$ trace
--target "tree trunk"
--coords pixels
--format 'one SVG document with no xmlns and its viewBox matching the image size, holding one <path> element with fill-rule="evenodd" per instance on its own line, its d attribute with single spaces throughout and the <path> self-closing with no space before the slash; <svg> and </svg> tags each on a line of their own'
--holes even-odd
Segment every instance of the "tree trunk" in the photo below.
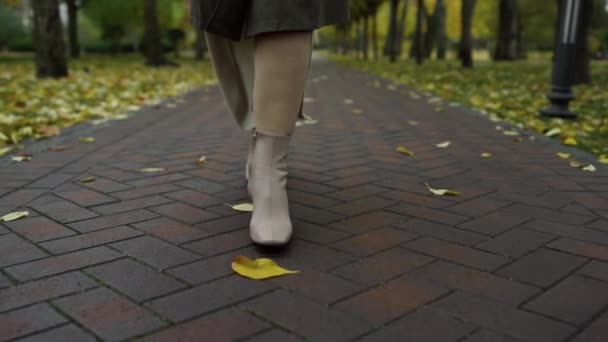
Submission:
<svg viewBox="0 0 608 342">
<path fill-rule="evenodd" d="M 157 9 L 157 0 L 145 0 L 145 23 L 144 31 L 146 45 L 145 47 L 146 65 L 153 66 L 160 66 L 169 64 L 164 55 L 160 33 L 160 30 L 158 22 Z"/>
<path fill-rule="evenodd" d="M 403 0 L 401 11 L 398 21 L 398 33 L 397 42 L 398 40 L 397 51 L 398 55 L 402 55 L 402 48 L 403 42 L 405 38 L 407 27 L 406 28 L 407 20 L 407 16 L 408 10 L 409 0 Z"/>
<path fill-rule="evenodd" d="M 373 57 L 375 61 L 377 61 L 379 56 L 378 55 L 378 36 L 377 17 L 377 13 L 373 13 L 372 18 L 372 41 Z"/>
<path fill-rule="evenodd" d="M 390 21 L 388 37 L 389 47 L 389 57 L 391 62 L 395 62 L 398 56 L 397 43 L 397 38 L 398 40 L 397 33 L 398 28 L 397 25 L 397 15 L 399 0 L 390 0 L 391 9 L 390 10 Z"/>
<path fill-rule="evenodd" d="M 580 22 L 576 37 L 576 55 L 574 84 L 591 84 L 590 63 L 589 37 L 593 12 L 593 0 L 582 0 L 580 4 Z"/>
<path fill-rule="evenodd" d="M 369 16 L 365 15 L 363 21 L 363 56 L 364 60 L 368 60 L 369 58 L 368 49 L 369 41 L 368 43 L 369 33 Z"/>
<path fill-rule="evenodd" d="M 459 55 L 464 68 L 473 68 L 472 49 L 472 25 L 475 2 L 475 0 L 462 0 L 462 12 L 461 17 L 462 21 L 461 30 L 461 39 Z"/>
<path fill-rule="evenodd" d="M 45 78 L 50 77 L 54 78 L 67 77 L 68 71 L 66 57 L 66 50 L 59 11 L 58 0 L 33 0 L 32 5 L 34 16 L 34 40 L 36 48 L 36 74 L 38 78 Z"/>
<path fill-rule="evenodd" d="M 414 39 L 410 51 L 410 58 L 415 58 L 418 65 L 422 64 L 424 57 L 425 50 L 424 43 L 422 28 L 424 18 L 426 15 L 426 9 L 423 0 L 417 0 L 417 13 L 416 18 Z"/>
<path fill-rule="evenodd" d="M 70 52 L 70 56 L 73 58 L 80 58 L 80 50 L 78 34 L 78 5 L 76 4 L 76 0 L 67 0 L 68 18 L 68 32 Z"/>
<path fill-rule="evenodd" d="M 205 53 L 207 49 L 205 36 L 203 31 L 197 29 L 196 32 L 195 53 L 195 59 L 199 61 L 204 60 L 205 56 Z"/>
<path fill-rule="evenodd" d="M 500 0 L 499 11 L 499 22 L 497 42 L 494 57 L 495 60 L 513 60 L 517 59 L 517 37 L 518 33 L 517 22 L 517 0 Z"/>
<path fill-rule="evenodd" d="M 426 28 L 426 33 L 424 36 L 424 58 L 430 58 L 433 48 L 435 42 L 437 38 L 437 14 L 436 9 L 433 14 L 425 13 L 426 23 L 427 23 Z"/>
<path fill-rule="evenodd" d="M 446 12 L 444 0 L 437 0 L 436 9 L 435 9 L 437 36 L 437 56 L 436 54 L 438 60 L 444 60 L 446 55 L 447 47 L 446 21 Z"/>
</svg>

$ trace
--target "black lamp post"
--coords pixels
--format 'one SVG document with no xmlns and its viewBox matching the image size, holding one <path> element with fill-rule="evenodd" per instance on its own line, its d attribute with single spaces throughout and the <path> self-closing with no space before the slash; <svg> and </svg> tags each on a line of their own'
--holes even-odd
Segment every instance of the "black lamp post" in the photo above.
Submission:
<svg viewBox="0 0 608 342">
<path fill-rule="evenodd" d="M 562 5 L 563 11 L 560 19 L 559 34 L 554 51 L 554 57 L 552 83 L 552 90 L 547 96 L 551 102 L 550 106 L 540 111 L 542 116 L 575 119 L 577 115 L 569 109 L 569 102 L 575 98 L 571 90 L 574 78 L 576 51 L 576 38 L 580 20 L 580 14 L 581 2 L 586 0 L 562 0 Z"/>
</svg>

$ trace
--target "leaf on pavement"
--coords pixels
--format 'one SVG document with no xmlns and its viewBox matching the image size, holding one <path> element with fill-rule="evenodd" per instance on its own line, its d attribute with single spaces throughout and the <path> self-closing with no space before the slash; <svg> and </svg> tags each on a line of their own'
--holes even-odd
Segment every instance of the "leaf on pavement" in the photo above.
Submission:
<svg viewBox="0 0 608 342">
<path fill-rule="evenodd" d="M 95 138 L 93 137 L 81 137 L 79 140 L 80 142 L 85 143 L 91 143 L 95 142 Z"/>
<path fill-rule="evenodd" d="M 445 141 L 445 142 L 437 144 L 436 143 L 436 147 L 441 148 L 446 148 L 450 146 L 451 145 L 451 141 Z"/>
<path fill-rule="evenodd" d="M 7 222 L 14 221 L 27 216 L 29 215 L 29 211 L 15 211 L 17 212 L 12 212 L 4 215 L 0 217 L 0 221 Z"/>
<path fill-rule="evenodd" d="M 426 186 L 429 190 L 432 193 L 439 196 L 460 196 L 460 192 L 455 191 L 446 189 L 435 189 L 428 185 L 428 183 L 425 183 Z"/>
<path fill-rule="evenodd" d="M 253 204 L 249 203 L 242 203 L 234 205 L 231 205 L 227 203 L 225 204 L 227 205 L 233 209 L 233 210 L 243 212 L 252 212 L 253 210 Z"/>
<path fill-rule="evenodd" d="M 253 260 L 244 256 L 237 255 L 233 257 L 232 266 L 233 271 L 242 276 L 251 279 L 260 280 L 291 274 L 299 273 L 300 271 L 289 270 L 281 267 L 275 262 L 273 260 L 266 258 L 261 258 Z"/>
<path fill-rule="evenodd" d="M 407 147 L 402 146 L 398 146 L 396 150 L 398 152 L 405 155 L 410 156 L 414 156 L 414 153 L 406 148 Z"/>
<path fill-rule="evenodd" d="M 570 153 L 562 152 L 557 152 L 556 154 L 559 158 L 563 159 L 567 159 L 571 157 L 571 154 Z"/>
</svg>

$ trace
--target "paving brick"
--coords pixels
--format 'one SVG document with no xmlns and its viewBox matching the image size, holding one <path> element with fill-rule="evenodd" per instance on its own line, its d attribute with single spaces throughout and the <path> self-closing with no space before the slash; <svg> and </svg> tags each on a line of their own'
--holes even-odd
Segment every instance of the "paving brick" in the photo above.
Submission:
<svg viewBox="0 0 608 342">
<path fill-rule="evenodd" d="M 188 289 L 148 302 L 147 305 L 153 310 L 174 322 L 180 322 L 236 303 L 259 295 L 272 289 L 271 286 L 264 282 L 253 282 L 235 275 L 230 277 L 221 279 L 210 283 L 201 285 Z"/>
<path fill-rule="evenodd" d="M 500 275 L 518 280 L 526 283 L 545 288 L 562 278 L 586 262 L 588 259 L 546 249 L 540 249 L 521 258 L 497 272 Z"/>
<path fill-rule="evenodd" d="M 111 244 L 111 247 L 121 251 L 126 254 L 147 264 L 157 268 L 164 269 L 196 260 L 200 257 L 192 253 L 161 240 L 148 236 L 144 236 Z"/>
<path fill-rule="evenodd" d="M 320 195 L 338 190 L 337 188 L 323 184 L 315 183 L 308 181 L 303 180 L 294 178 L 290 178 L 287 183 L 287 187 L 288 191 L 291 190 L 298 190 L 311 193 Z M 293 162 L 291 165 L 293 166 Z"/>
<path fill-rule="evenodd" d="M 297 337 L 282 330 L 274 329 L 269 331 L 245 340 L 245 341 L 250 342 L 302 342 L 305 341 Z"/>
<path fill-rule="evenodd" d="M 513 213 L 525 216 L 529 216 L 537 219 L 560 223 L 571 224 L 583 224 L 595 220 L 595 217 L 591 216 L 570 213 L 538 207 L 520 204 L 514 204 L 501 210 L 505 212 Z"/>
<path fill-rule="evenodd" d="M 280 290 L 242 304 L 243 308 L 279 325 L 309 340 L 323 342 L 332 342 L 347 341 L 366 332 L 371 327 L 363 321 L 353 318 L 335 310 L 329 309 L 325 306 L 299 296 L 292 295 L 284 290 Z"/>
<path fill-rule="evenodd" d="M 267 252 L 263 250 L 254 250 L 253 257 L 269 257 L 273 259 L 286 267 L 290 266 L 302 269 L 310 269 L 320 271 L 326 271 L 355 260 L 355 258 L 349 255 L 330 248 L 316 245 L 299 240 L 295 240 L 286 248 L 279 253 L 275 253 L 271 251 Z"/>
<path fill-rule="evenodd" d="M 167 174 L 155 176 L 148 177 L 136 180 L 125 182 L 128 186 L 140 188 L 155 185 L 180 181 L 186 179 L 191 178 L 191 176 L 180 173 L 170 173 L 172 174 Z"/>
<path fill-rule="evenodd" d="M 416 206 L 408 204 L 401 204 L 386 208 L 386 210 L 401 214 L 408 216 L 417 218 L 428 221 L 435 222 L 447 225 L 456 225 L 464 222 L 469 220 L 471 218 L 464 216 L 450 213 L 440 210 L 435 209 Z"/>
<path fill-rule="evenodd" d="M 175 185 L 171 184 L 158 184 L 147 187 L 142 187 L 134 189 L 116 192 L 112 192 L 112 197 L 117 198 L 123 200 L 127 200 L 159 194 L 164 194 L 181 189 L 181 188 Z"/>
<path fill-rule="evenodd" d="M 131 259 L 125 258 L 101 265 L 86 269 L 87 273 L 92 275 L 106 284 L 133 299 L 140 302 L 166 294 L 185 287 L 185 285 L 177 280 L 150 267 L 137 262 Z"/>
<path fill-rule="evenodd" d="M 480 269 L 481 270 L 491 271 L 508 262 L 507 258 L 470 248 L 431 238 L 426 237 L 410 242 L 404 244 L 406 248 L 416 251 L 452 262 Z"/>
<path fill-rule="evenodd" d="M 336 308 L 340 310 L 356 316 L 376 326 L 380 326 L 446 294 L 449 290 L 441 286 L 433 284 L 429 282 L 412 279 L 403 276 L 385 284 L 374 288 L 350 298 L 335 305 Z"/>
<path fill-rule="evenodd" d="M 219 197 L 188 189 L 184 189 L 182 190 L 168 193 L 163 195 L 163 196 L 183 202 L 195 207 L 202 208 L 206 208 L 210 206 L 221 204 L 224 202 L 224 199 Z"/>
<path fill-rule="evenodd" d="M 49 217 L 54 219 L 62 223 L 66 223 L 88 219 L 98 216 L 96 213 L 67 201 L 59 200 L 54 202 L 42 205 L 38 205 L 34 206 L 35 209 Z"/>
<path fill-rule="evenodd" d="M 526 341 L 545 342 L 549 342 L 562 341 L 568 336 L 572 334 L 575 330 L 572 326 L 552 320 L 536 314 L 517 309 L 507 305 L 488 299 L 460 292 L 456 292 L 430 305 L 432 309 L 447 313 L 467 322 L 473 323 L 488 329 L 495 330 L 509 336 Z"/>
<path fill-rule="evenodd" d="M 41 280 L 24 283 L 6 289 L 0 292 L 0 312 L 5 311 L 62 296 L 68 294 L 85 290 L 97 286 L 95 282 L 77 271 L 56 276 L 47 278 Z"/>
<path fill-rule="evenodd" d="M 445 210 L 451 212 L 471 217 L 475 217 L 483 215 L 504 207 L 510 204 L 510 202 L 493 199 L 485 196 L 484 197 L 480 197 L 445 208 Z"/>
<path fill-rule="evenodd" d="M 183 245 L 186 248 L 204 257 L 212 256 L 241 248 L 252 244 L 249 234 L 248 228 L 239 230 L 219 235 Z"/>
<path fill-rule="evenodd" d="M 41 188 L 50 189 L 58 186 L 67 181 L 74 176 L 70 174 L 56 173 L 52 173 L 39 179 L 27 185 L 28 188 Z"/>
<path fill-rule="evenodd" d="M 548 245 L 548 247 L 554 249 L 581 256 L 606 261 L 608 261 L 608 246 L 600 245 L 586 242 L 563 238 L 555 241 Z"/>
<path fill-rule="evenodd" d="M 498 334 L 498 333 L 486 330 L 481 330 L 470 337 L 462 341 L 465 342 L 518 342 L 519 340 L 503 335 Z"/>
<path fill-rule="evenodd" d="M 296 220 L 292 220 L 294 238 L 300 239 L 315 243 L 323 244 L 327 244 L 335 241 L 344 239 L 350 237 L 351 235 L 344 232 L 318 225 L 302 221 Z"/>
<path fill-rule="evenodd" d="M 138 223 L 132 225 L 137 229 L 164 240 L 174 243 L 179 244 L 207 237 L 211 235 L 201 230 L 193 228 L 190 226 L 168 218 L 160 218 Z"/>
<path fill-rule="evenodd" d="M 313 223 L 322 225 L 331 223 L 340 220 L 345 216 L 338 214 L 325 210 L 319 209 L 307 206 L 296 203 L 290 203 L 289 205 L 290 215 L 295 218 L 299 219 Z"/>
<path fill-rule="evenodd" d="M 47 342 L 51 341 L 72 342 L 94 342 L 98 340 L 94 336 L 89 334 L 74 324 L 68 324 L 31 336 L 23 338 L 18 340 L 20 342 Z"/>
<path fill-rule="evenodd" d="M 93 247 L 142 235 L 142 233 L 134 229 L 124 226 L 116 227 L 68 237 L 41 243 L 40 246 L 54 254 L 61 254 L 87 248 Z"/>
<path fill-rule="evenodd" d="M 364 257 L 393 247 L 401 244 L 405 242 L 416 238 L 417 235 L 390 227 L 385 227 L 377 230 L 362 234 L 334 243 L 332 246 L 337 249 L 353 254 Z"/>
<path fill-rule="evenodd" d="M 331 207 L 327 207 L 327 209 L 344 215 L 352 216 L 374 211 L 382 209 L 388 207 L 397 203 L 396 201 L 387 199 L 381 197 L 373 196 L 363 198 L 351 201 Z"/>
<path fill-rule="evenodd" d="M 449 200 L 443 199 L 436 196 L 430 196 L 426 194 L 425 195 L 409 192 L 392 190 L 394 191 L 383 193 L 380 196 L 419 206 L 429 208 L 437 209 L 441 209 L 449 206 L 454 204 L 454 202 Z"/>
<path fill-rule="evenodd" d="M 575 342 L 604 342 L 608 336 L 608 314 L 604 312 L 604 314 L 592 322 L 591 325 L 578 335 L 571 341 Z"/>
<path fill-rule="evenodd" d="M 80 188 L 80 189 L 64 192 L 57 193 L 57 195 L 61 197 L 77 204 L 81 206 L 87 207 L 97 205 L 105 204 L 118 201 L 116 199 L 102 194 L 93 190 L 85 189 Z"/>
<path fill-rule="evenodd" d="M 45 257 L 47 254 L 32 244 L 16 236 L 16 235 L 9 234 L 7 235 L 0 236 L 0 268 L 19 263 L 21 263 Z"/>
<path fill-rule="evenodd" d="M 193 226 L 195 228 L 204 232 L 209 235 L 219 234 L 236 230 L 243 228 L 249 227 L 250 220 L 252 215 L 248 213 L 242 213 L 244 214 L 239 214 L 212 220 L 201 223 Z"/>
<path fill-rule="evenodd" d="M 190 225 L 209 220 L 219 217 L 216 214 L 184 204 L 180 203 L 171 203 L 151 208 L 149 209 L 159 214 L 176 220 Z"/>
<path fill-rule="evenodd" d="M 475 325 L 461 322 L 450 317 L 426 310 L 422 309 L 406 316 L 361 339 L 362 342 L 372 342 L 376 341 L 389 342 L 417 341 L 432 342 L 436 342 L 457 341 L 466 336 L 475 329 Z M 496 342 L 492 340 L 486 340 L 483 342 Z"/>
<path fill-rule="evenodd" d="M 233 253 L 229 253 L 213 257 L 206 258 L 202 260 L 180 266 L 167 270 L 168 273 L 187 282 L 192 285 L 196 285 L 222 277 L 229 275 L 233 272 L 230 266 L 232 261 Z"/>
<path fill-rule="evenodd" d="M 372 212 L 352 217 L 345 218 L 337 222 L 330 225 L 330 227 L 344 231 L 351 234 L 357 234 L 374 230 L 381 227 L 398 223 L 404 220 L 402 216 L 386 211 L 375 211 Z"/>
<path fill-rule="evenodd" d="M 230 308 L 176 326 L 151 335 L 146 337 L 141 341 L 148 342 L 152 342 L 156 341 L 160 342 L 169 341 L 176 342 L 199 341 L 207 341 L 228 342 L 242 339 L 243 338 L 255 334 L 268 328 L 268 324 L 252 315 L 237 309 Z"/>
<path fill-rule="evenodd" d="M 467 246 L 471 246 L 488 239 L 487 236 L 461 229 L 455 228 L 437 223 L 416 219 L 411 220 L 396 224 L 395 227 L 402 229 L 424 236 L 429 236 Z"/>
<path fill-rule="evenodd" d="M 539 313 L 581 326 L 602 310 L 608 303 L 608 283 L 603 282 L 593 279 L 574 275 L 567 278 L 540 295 L 524 306 L 525 309 Z"/>
<path fill-rule="evenodd" d="M 62 316 L 53 309 L 47 304 L 39 304 L 18 310 L 0 314 L 0 340 L 5 341 L 41 331 L 66 322 L 68 320 Z"/>
<path fill-rule="evenodd" d="M 458 226 L 461 228 L 493 236 L 496 236 L 531 219 L 529 216 L 509 213 L 494 212 L 487 215 L 479 217 Z"/>
<path fill-rule="evenodd" d="M 360 260 L 360 261 L 342 266 L 332 272 L 345 278 L 350 279 L 362 284 L 373 285 L 381 283 L 405 273 L 423 265 L 432 262 L 432 258 L 397 248 L 389 250 Z"/>
<path fill-rule="evenodd" d="M 344 201 L 351 201 L 370 196 L 381 194 L 389 191 L 389 189 L 371 184 L 363 184 L 353 187 L 344 189 L 337 191 L 323 194 L 325 196 L 338 199 Z"/>
<path fill-rule="evenodd" d="M 18 189 L 13 192 L 6 195 L 0 197 L 0 206 L 5 206 L 16 207 L 24 205 L 47 192 L 47 190 L 41 189 Z"/>
<path fill-rule="evenodd" d="M 441 261 L 439 261 L 419 268 L 410 274 L 413 277 L 425 279 L 440 283 L 449 288 L 456 289 L 492 298 L 496 300 L 511 304 L 517 305 L 529 298 L 540 292 L 538 288 L 520 283 L 512 280 L 496 276 L 490 273 L 478 271 L 473 269 Z"/>
<path fill-rule="evenodd" d="M 608 232 L 605 232 L 592 229 L 588 229 L 580 226 L 562 224 L 545 221 L 536 220 L 526 223 L 523 227 L 559 236 L 600 244 L 608 245 Z"/>
<path fill-rule="evenodd" d="M 113 214 L 123 212 L 150 207 L 171 202 L 173 200 L 157 195 L 151 196 L 128 200 L 115 203 L 97 206 L 90 209 L 96 212 L 105 215 Z"/>
<path fill-rule="evenodd" d="M 93 332 L 105 340 L 111 340 L 116 341 L 140 335 L 157 329 L 162 327 L 167 324 L 146 310 L 125 298 L 105 288 L 100 288 L 55 300 L 53 303 L 68 315 Z"/>
<path fill-rule="evenodd" d="M 330 304 L 350 295 L 362 289 L 363 287 L 354 283 L 337 277 L 330 274 L 314 271 L 308 271 L 288 276 L 270 279 L 269 283 L 283 288 L 290 291 L 294 291 L 314 301 L 324 304 Z"/>
<path fill-rule="evenodd" d="M 0 274 L 0 289 L 12 286 L 13 284 L 11 280 L 1 273 Z"/>
<path fill-rule="evenodd" d="M 220 192 L 227 191 L 234 188 L 219 183 L 206 180 L 199 178 L 189 179 L 175 183 L 180 186 L 208 194 L 215 194 Z"/>
<path fill-rule="evenodd" d="M 584 266 L 583 268 L 579 269 L 577 273 L 581 274 L 585 276 L 601 280 L 608 283 L 608 263 L 604 262 L 595 261 L 591 261 L 591 262 Z"/>
<path fill-rule="evenodd" d="M 92 219 L 69 224 L 68 226 L 80 232 L 85 233 L 103 229 L 145 221 L 159 216 L 158 215 L 149 211 L 142 209 L 128 212 L 104 216 Z"/>
<path fill-rule="evenodd" d="M 97 177 L 95 181 L 93 182 L 82 184 L 86 187 L 96 191 L 104 193 L 108 193 L 127 190 L 131 188 L 131 186 L 126 185 L 122 183 L 116 182 L 105 178 Z"/>
<path fill-rule="evenodd" d="M 20 281 L 24 281 L 42 278 L 48 276 L 82 268 L 115 259 L 121 257 L 120 254 L 104 246 L 84 250 L 70 253 L 58 256 L 49 257 L 42 259 L 6 268 L 5 271 Z"/>
<path fill-rule="evenodd" d="M 517 258 L 522 256 L 530 251 L 534 250 L 544 245 L 556 237 L 543 233 L 531 230 L 519 228 L 515 228 L 487 241 L 476 245 L 476 248 L 488 251 L 497 254 L 513 258 Z"/>
</svg>

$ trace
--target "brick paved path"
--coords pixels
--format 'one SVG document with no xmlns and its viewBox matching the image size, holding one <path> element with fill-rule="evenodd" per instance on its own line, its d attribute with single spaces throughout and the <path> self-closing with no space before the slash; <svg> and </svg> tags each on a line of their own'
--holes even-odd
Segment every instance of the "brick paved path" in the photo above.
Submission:
<svg viewBox="0 0 608 342">
<path fill-rule="evenodd" d="M 307 112 L 321 122 L 299 127 L 291 146 L 289 192 L 296 239 L 288 250 L 270 255 L 286 267 L 303 270 L 301 274 L 260 282 L 246 280 L 230 273 L 232 255 L 265 256 L 248 242 L 247 228 L 250 215 L 233 212 L 225 203 L 248 201 L 243 171 L 248 140 L 225 111 L 217 88 L 191 95 L 175 109 L 164 106 L 105 127 L 83 128 L 52 142 L 74 146 L 68 151 L 35 153 L 33 162 L 0 166 L 0 213 L 27 207 L 31 217 L 0 225 L 0 308 L 0 340 L 47 341 L 121 340 L 144 336 L 143 341 L 350 341 L 547 341 L 608 341 L 608 171 L 600 166 L 595 174 L 572 168 L 553 154 L 566 149 L 541 137 L 519 142 L 495 129 L 496 124 L 458 107 L 436 112 L 426 99 L 410 99 L 408 90 L 370 86 L 371 77 L 317 60 L 308 95 L 317 101 L 307 104 Z M 461 190 L 463 197 L 435 197 L 424 187 L 425 180 L 434 186 Z M 168 172 L 145 174 L 135 171 L 143 167 L 166 167 Z M 412 158 L 394 152 L 397 145 L 405 145 L 417 154 Z M 83 132 L 97 137 L 93 144 L 77 143 Z M 439 150 L 434 144 L 451 139 L 451 147 Z M 205 154 L 208 162 L 201 168 L 193 161 Z M 95 183 L 79 184 L 84 176 L 97 176 Z M 494 158 L 479 158 L 481 152 L 493 152 Z M 590 157 L 574 151 L 580 161 Z"/>
</svg>

